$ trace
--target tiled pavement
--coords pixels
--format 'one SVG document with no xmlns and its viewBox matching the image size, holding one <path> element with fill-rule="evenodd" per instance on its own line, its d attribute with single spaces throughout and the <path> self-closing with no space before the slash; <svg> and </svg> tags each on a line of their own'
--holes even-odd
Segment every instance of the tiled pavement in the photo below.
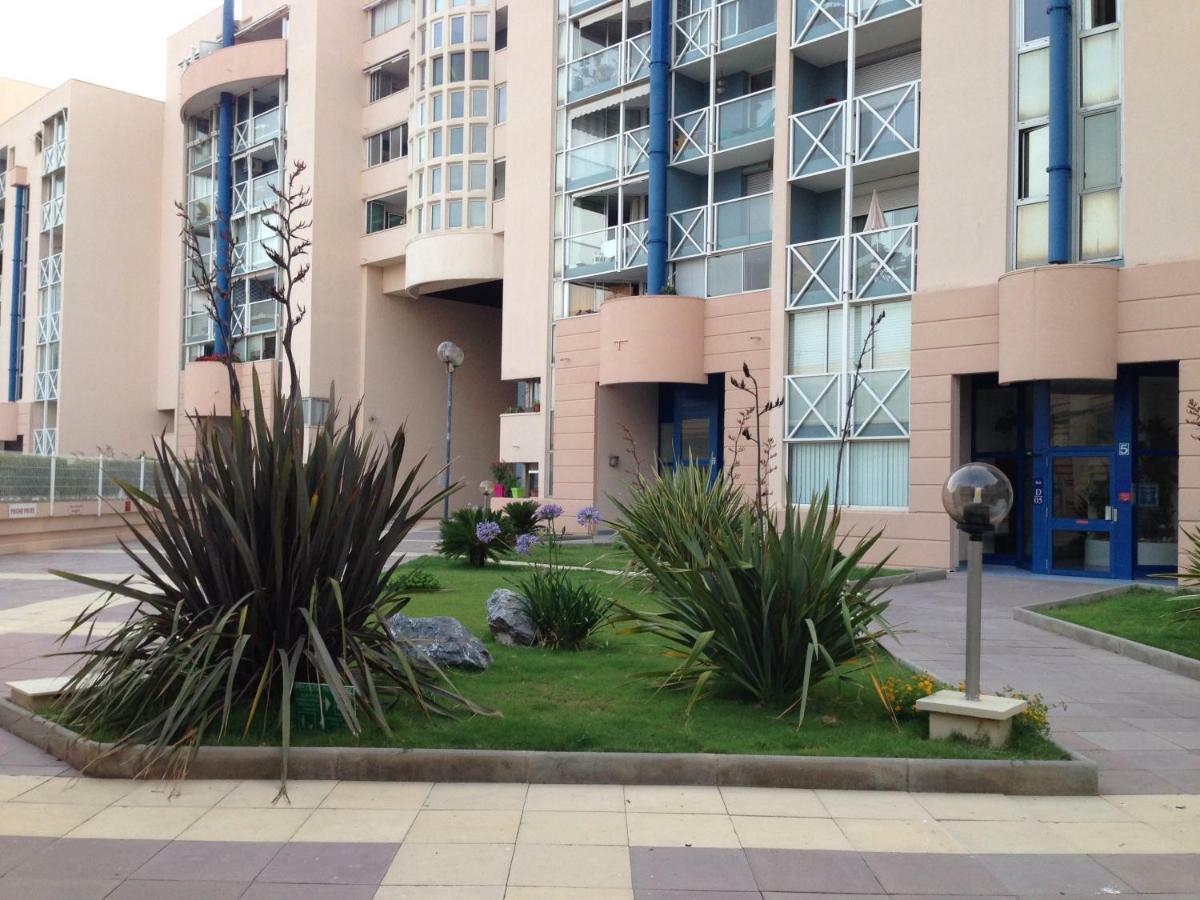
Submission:
<svg viewBox="0 0 1200 900">
<path fill-rule="evenodd" d="M 287 800 L 273 805 L 277 785 L 265 782 L 188 782 L 173 797 L 170 784 L 0 775 L 0 885 L 0 898 L 72 897 L 591 898 L 702 898 L 853 895 L 1080 896 L 1106 893 L 1196 896 L 1200 881 L 1200 803 L 1184 797 L 1047 798 L 731 788 L 294 782 Z"/>
</svg>

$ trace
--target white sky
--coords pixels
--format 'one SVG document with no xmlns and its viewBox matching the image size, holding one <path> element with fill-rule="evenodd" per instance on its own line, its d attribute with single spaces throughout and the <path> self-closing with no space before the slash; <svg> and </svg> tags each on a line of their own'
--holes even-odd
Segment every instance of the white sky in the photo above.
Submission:
<svg viewBox="0 0 1200 900">
<path fill-rule="evenodd" d="M 221 5 L 221 0 L 118 0 L 104 3 L 97 0 L 3 0 L 0 30 L 0 76 L 55 87 L 72 77 L 160 99 L 164 98 L 165 38 Z"/>
</svg>

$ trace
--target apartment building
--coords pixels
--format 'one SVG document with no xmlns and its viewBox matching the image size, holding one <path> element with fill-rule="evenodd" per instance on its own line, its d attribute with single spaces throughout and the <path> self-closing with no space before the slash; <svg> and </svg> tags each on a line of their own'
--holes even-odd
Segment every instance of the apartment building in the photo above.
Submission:
<svg viewBox="0 0 1200 900">
<path fill-rule="evenodd" d="M 3 361 L 3 387 L 0 396 L 0 449 L 46 454 L 134 454 L 149 449 L 152 437 L 170 425 L 170 417 L 155 409 L 154 316 L 159 274 L 147 261 L 146 248 L 158 245 L 164 224 L 156 180 L 146 175 L 159 172 L 162 103 L 80 81 L 69 81 L 54 90 L 0 80 L 0 357 Z"/>
<path fill-rule="evenodd" d="M 960 546 L 940 502 L 941 484 L 956 464 L 985 459 L 1007 471 L 1017 494 L 1014 515 L 988 546 L 989 559 L 1045 572 L 1127 578 L 1175 567 L 1182 529 L 1200 518 L 1199 445 L 1184 422 L 1186 401 L 1200 388 L 1200 234 L 1188 211 L 1200 187 L 1186 148 L 1195 144 L 1200 116 L 1161 87 L 1185 83 L 1200 30 L 1200 8 L 1188 2 L 997 0 L 600 0 L 562 0 L 540 17 L 513 3 L 509 46 L 525 63 L 511 78 L 509 124 L 526 137 L 527 153 L 508 162 L 508 201 L 547 234 L 536 246 L 506 247 L 502 372 L 538 387 L 540 406 L 501 419 L 501 456 L 542 472 L 541 491 L 571 510 L 619 496 L 630 478 L 632 443 L 643 465 L 729 465 L 746 396 L 729 385 L 745 364 L 759 381 L 761 397 L 785 400 L 768 427 L 777 451 L 772 493 L 802 503 L 834 481 L 842 424 L 850 422 L 840 490 L 847 534 L 881 527 L 896 564 L 942 567 L 958 563 Z M 736 461 L 743 476 L 752 456 L 743 443 Z"/>
</svg>

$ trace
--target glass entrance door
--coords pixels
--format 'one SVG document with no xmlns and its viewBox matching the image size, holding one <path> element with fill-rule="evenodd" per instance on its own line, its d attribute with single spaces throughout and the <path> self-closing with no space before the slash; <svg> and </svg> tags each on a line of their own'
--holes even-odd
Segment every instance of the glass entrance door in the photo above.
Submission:
<svg viewBox="0 0 1200 900">
<path fill-rule="evenodd" d="M 708 385 L 662 385 L 660 389 L 660 418 L 659 459 L 662 466 L 693 465 L 707 469 L 715 475 L 723 463 L 722 443 L 723 429 L 723 385 L 718 376 L 716 382 Z"/>
<path fill-rule="evenodd" d="M 1077 455 L 1073 453 L 1056 453 L 1052 451 L 1049 458 L 1050 546 L 1049 571 L 1062 574 L 1086 574 L 1106 577 L 1113 574 L 1113 532 L 1118 513 L 1114 495 L 1115 454 Z"/>
</svg>

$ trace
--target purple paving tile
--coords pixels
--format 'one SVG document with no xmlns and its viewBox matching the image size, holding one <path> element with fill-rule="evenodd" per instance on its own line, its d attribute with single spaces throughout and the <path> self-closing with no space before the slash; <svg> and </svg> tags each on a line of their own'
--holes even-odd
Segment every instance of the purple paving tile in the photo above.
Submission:
<svg viewBox="0 0 1200 900">
<path fill-rule="evenodd" d="M 20 878 L 6 876 L 0 879 L 0 900 L 102 900 L 121 883 L 115 880 L 89 879 L 60 879 Z"/>
<path fill-rule="evenodd" d="M 1093 856 L 1094 860 L 1110 871 L 1134 890 L 1142 893 L 1195 892 L 1200 882 L 1200 855 L 1170 854 L 1106 854 Z"/>
<path fill-rule="evenodd" d="M 1148 771 L 1132 769 L 1128 770 L 1106 770 L 1102 769 L 1099 774 L 1099 791 L 1101 795 L 1146 794 L 1154 794 L 1177 793 L 1175 786 L 1158 774 Z"/>
<path fill-rule="evenodd" d="M 235 900 L 243 895 L 249 884 L 244 883 L 215 881 L 169 881 L 129 880 L 120 885 L 105 900 L 161 900 L 166 897 L 175 900 Z"/>
<path fill-rule="evenodd" d="M 1060 895 L 1092 895 L 1130 892 L 1130 887 L 1106 868 L 1089 857 L 1082 855 L 1035 854 L 990 854 L 976 857 L 1006 889 L 1022 895 L 1035 894 Z"/>
<path fill-rule="evenodd" d="M 379 886 L 399 849 L 399 843 L 335 843 L 295 842 L 284 846 L 257 877 L 258 882 L 310 884 L 366 884 Z"/>
<path fill-rule="evenodd" d="M 919 894 L 958 894 L 966 896 L 1001 895 L 1006 893 L 1006 887 L 994 877 L 982 863 L 971 856 L 951 854 L 888 853 L 866 853 L 863 858 L 886 892 L 890 894 L 908 893 Z"/>
<path fill-rule="evenodd" d="M 373 885 L 341 884 L 291 884 L 255 882 L 242 895 L 242 900 L 372 900 L 379 887 Z"/>
<path fill-rule="evenodd" d="M 55 838 L 37 837 L 0 836 L 0 876 L 10 871 L 55 842 Z"/>
<path fill-rule="evenodd" d="M 165 841 L 101 839 L 76 839 L 64 838 L 53 843 L 25 861 L 10 872 L 13 877 L 51 879 L 82 879 L 123 880 L 128 877 L 163 848 Z"/>
<path fill-rule="evenodd" d="M 762 895 L 757 891 L 734 892 L 724 891 L 675 891 L 653 890 L 635 890 L 634 895 L 635 900 L 760 900 Z"/>
<path fill-rule="evenodd" d="M 168 881 L 223 881 L 248 883 L 256 878 L 284 845 L 278 843 L 256 842 L 176 841 L 169 844 L 142 865 L 131 877 L 137 879 Z"/>
<path fill-rule="evenodd" d="M 838 851 L 808 851 L 765 849 L 750 849 L 745 852 L 759 890 L 765 891 L 811 893 L 853 892 L 865 894 L 882 893 L 881 885 L 859 853 Z"/>
<path fill-rule="evenodd" d="M 635 890 L 702 891 L 754 891 L 759 890 L 743 850 L 729 849 L 635 847 L 630 849 L 632 883 Z"/>
</svg>

